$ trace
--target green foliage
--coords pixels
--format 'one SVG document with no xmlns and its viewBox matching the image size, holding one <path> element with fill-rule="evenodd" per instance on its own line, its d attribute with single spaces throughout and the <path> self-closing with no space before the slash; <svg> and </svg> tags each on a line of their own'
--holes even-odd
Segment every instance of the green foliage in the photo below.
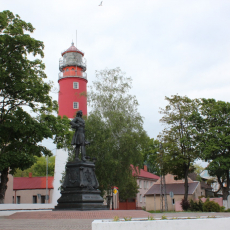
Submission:
<svg viewBox="0 0 230 230">
<path fill-rule="evenodd" d="M 28 177 L 30 172 L 31 172 L 33 177 L 42 176 L 46 176 L 46 157 L 35 157 L 36 161 L 31 167 L 25 170 L 16 169 L 16 170 L 13 176 L 16 177 Z M 52 157 L 48 157 L 48 176 L 54 176 L 55 160 L 55 156 L 50 156 Z"/>
<path fill-rule="evenodd" d="M 219 204 L 213 201 L 211 201 L 208 199 L 204 202 L 203 207 L 203 211 L 206 212 L 220 212 L 221 208 Z"/>
<path fill-rule="evenodd" d="M 183 97 L 176 95 L 171 96 L 171 98 L 167 97 L 168 105 L 163 109 L 159 112 L 164 115 L 160 121 L 166 126 L 162 133 L 158 137 L 163 144 L 162 158 L 163 164 L 164 174 L 169 173 L 176 175 L 178 179 L 185 178 L 185 190 L 184 199 L 187 200 L 188 194 L 188 174 L 194 170 L 193 164 L 195 160 L 199 157 L 199 149 L 197 148 L 196 137 L 196 130 L 194 130 L 194 122 L 191 118 L 196 111 L 198 106 L 196 101 L 192 100 L 185 96 Z"/>
<path fill-rule="evenodd" d="M 189 210 L 190 206 L 190 204 L 188 200 L 182 199 L 181 203 L 180 204 L 183 210 L 185 211 Z"/>
<path fill-rule="evenodd" d="M 200 201 L 193 201 L 191 198 L 190 202 L 190 206 L 189 210 L 192 211 L 201 211 L 202 213 L 203 209 L 203 203 L 201 199 L 198 200 Z"/>
<path fill-rule="evenodd" d="M 163 220 L 167 219 L 167 216 L 163 215 L 162 215 L 161 219 Z"/>
<path fill-rule="evenodd" d="M 119 221 L 120 220 L 119 216 L 115 216 L 113 219 L 113 221 Z"/>
<path fill-rule="evenodd" d="M 87 155 L 97 158 L 96 165 L 96 174 L 102 191 L 110 190 L 113 185 L 119 187 L 119 195 L 126 198 L 127 194 L 132 194 L 132 198 L 137 191 L 137 185 L 132 180 L 131 165 L 142 167 L 143 160 L 141 152 L 148 142 L 148 137 L 146 133 L 143 129 L 143 120 L 137 110 L 138 103 L 135 97 L 127 93 L 131 87 L 131 79 L 124 76 L 120 69 L 116 68 L 110 70 L 106 69 L 102 71 L 97 71 L 96 74 L 97 80 L 93 84 L 88 93 L 88 102 L 92 109 L 86 121 L 86 139 L 91 141 L 91 145 L 87 148 Z"/>
<path fill-rule="evenodd" d="M 149 138 L 148 144 L 144 147 L 142 154 L 143 152 L 144 164 L 148 165 L 147 166 L 148 173 L 149 172 L 158 175 L 160 175 L 160 166 L 158 158 L 159 158 L 159 147 L 160 143 L 159 140 L 154 140 L 152 137 L 151 139 Z"/>
<path fill-rule="evenodd" d="M 8 172 L 9 167 L 13 174 L 18 167 L 21 171 L 32 166 L 36 161 L 35 156 L 52 155 L 51 151 L 41 144 L 43 138 L 53 138 L 56 134 L 55 143 L 59 142 L 58 138 L 64 134 L 58 131 L 61 124 L 54 114 L 57 112 L 58 106 L 57 102 L 52 100 L 49 94 L 53 83 L 44 81 L 47 77 L 44 71 L 45 66 L 40 59 L 36 59 L 38 54 L 40 58 L 44 56 L 43 50 L 44 46 L 43 42 L 35 39 L 30 36 L 34 29 L 31 23 L 27 23 L 18 16 L 9 11 L 0 12 L 0 52 L 1 56 L 0 61 L 0 171 L 2 171 L 0 189 L 0 203 L 2 203 L 5 195 Z M 31 60 L 31 55 L 35 57 Z M 30 60 L 28 57 L 30 54 Z"/>
<path fill-rule="evenodd" d="M 202 159 L 209 162 L 207 169 L 210 176 L 217 177 L 220 186 L 222 190 L 223 195 L 223 199 L 227 200 L 228 193 L 229 181 L 230 159 L 230 109 L 230 103 L 221 101 L 217 101 L 214 99 L 199 99 L 199 114 L 194 115 L 194 119 L 196 120 L 195 126 L 198 133 L 197 144 L 199 145 L 200 151 L 202 154 Z M 223 186 L 226 182 L 227 186 Z"/>
<path fill-rule="evenodd" d="M 137 185 L 136 178 L 131 175 L 128 178 L 127 176 L 127 181 L 124 181 L 124 182 L 123 186 L 120 186 L 119 189 L 119 198 L 123 200 L 127 200 L 125 199 L 136 197 L 136 195 L 138 192 L 139 186 Z"/>
<path fill-rule="evenodd" d="M 131 221 L 132 219 L 132 217 L 124 217 L 124 220 L 127 221 Z"/>
<path fill-rule="evenodd" d="M 223 206 L 220 206 L 220 212 L 225 212 L 226 210 L 227 209 Z"/>
<path fill-rule="evenodd" d="M 200 164 L 195 163 L 194 165 L 193 165 L 195 169 L 195 173 L 198 175 L 201 175 L 199 174 L 203 172 L 205 168 Z"/>
<path fill-rule="evenodd" d="M 148 216 L 148 220 L 154 220 L 156 219 L 152 216 Z"/>
</svg>

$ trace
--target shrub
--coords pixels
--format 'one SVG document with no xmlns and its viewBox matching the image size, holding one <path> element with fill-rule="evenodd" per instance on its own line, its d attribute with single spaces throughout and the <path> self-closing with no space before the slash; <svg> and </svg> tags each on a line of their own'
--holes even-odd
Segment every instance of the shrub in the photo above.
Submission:
<svg viewBox="0 0 230 230">
<path fill-rule="evenodd" d="M 203 211 L 206 212 L 220 212 L 221 208 L 219 204 L 213 201 L 210 201 L 208 198 L 204 203 L 203 207 Z"/>
<path fill-rule="evenodd" d="M 220 212 L 225 212 L 225 207 L 224 206 L 220 206 Z"/>
<path fill-rule="evenodd" d="M 187 201 L 183 199 L 182 200 L 180 204 L 183 210 L 186 211 L 190 208 L 190 206 L 189 201 Z"/>
<path fill-rule="evenodd" d="M 200 198 L 198 202 L 191 200 L 190 201 L 190 206 L 189 210 L 194 211 L 203 211 L 203 203 L 201 199 Z"/>
</svg>

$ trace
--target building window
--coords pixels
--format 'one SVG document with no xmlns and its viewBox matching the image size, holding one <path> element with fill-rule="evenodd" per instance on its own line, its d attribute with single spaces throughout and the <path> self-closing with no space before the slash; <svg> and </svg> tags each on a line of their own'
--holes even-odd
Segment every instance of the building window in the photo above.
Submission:
<svg viewBox="0 0 230 230">
<path fill-rule="evenodd" d="M 79 107 L 79 103 L 77 102 L 73 102 L 73 109 L 78 109 Z"/>
<path fill-rule="evenodd" d="M 139 188 L 142 188 L 142 183 L 141 182 L 143 181 L 139 180 Z"/>
<path fill-rule="evenodd" d="M 73 82 L 73 89 L 79 89 L 79 83 L 77 82 Z"/>
<path fill-rule="evenodd" d="M 41 196 L 41 203 L 45 203 L 45 196 Z"/>
<path fill-rule="evenodd" d="M 33 203 L 37 203 L 37 196 L 33 196 Z"/>
<path fill-rule="evenodd" d="M 144 181 L 144 189 L 146 189 L 146 181 Z"/>
<path fill-rule="evenodd" d="M 146 187 L 148 190 L 148 184 L 149 184 L 147 180 L 146 182 Z"/>
<path fill-rule="evenodd" d="M 12 204 L 14 204 L 14 195 L 12 198 Z"/>
<path fill-rule="evenodd" d="M 19 204 L 20 204 L 20 196 L 17 196 L 16 199 L 16 203 Z"/>
<path fill-rule="evenodd" d="M 142 194 L 140 194 L 140 202 L 142 202 Z"/>
<path fill-rule="evenodd" d="M 74 68 L 71 69 L 74 70 Z"/>
<path fill-rule="evenodd" d="M 67 67 L 66 72 L 70 70 L 68 69 Z"/>
</svg>

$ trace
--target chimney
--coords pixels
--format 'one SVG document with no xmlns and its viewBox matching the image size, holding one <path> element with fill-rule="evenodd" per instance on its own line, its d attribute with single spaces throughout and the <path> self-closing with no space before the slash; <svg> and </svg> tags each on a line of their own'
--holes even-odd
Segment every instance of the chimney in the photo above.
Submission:
<svg viewBox="0 0 230 230">
<path fill-rule="evenodd" d="M 147 165 L 144 165 L 144 171 L 148 172 L 147 171 Z"/>
<path fill-rule="evenodd" d="M 29 178 L 32 178 L 32 172 L 29 172 Z"/>
</svg>

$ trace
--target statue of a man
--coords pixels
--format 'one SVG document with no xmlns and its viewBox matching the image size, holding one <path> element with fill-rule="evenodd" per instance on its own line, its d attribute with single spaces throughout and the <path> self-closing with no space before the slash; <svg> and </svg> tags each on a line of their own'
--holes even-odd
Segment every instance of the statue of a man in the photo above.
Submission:
<svg viewBox="0 0 230 230">
<path fill-rule="evenodd" d="M 76 116 L 70 123 L 73 129 L 76 129 L 75 133 L 72 139 L 71 145 L 76 145 L 75 150 L 75 160 L 77 161 L 79 160 L 79 156 L 80 150 L 81 148 L 81 157 L 83 161 L 86 161 L 86 154 L 85 145 L 89 144 L 89 142 L 86 142 L 85 139 L 85 122 L 82 117 L 83 114 L 81 110 L 79 110 L 76 115 Z"/>
</svg>

